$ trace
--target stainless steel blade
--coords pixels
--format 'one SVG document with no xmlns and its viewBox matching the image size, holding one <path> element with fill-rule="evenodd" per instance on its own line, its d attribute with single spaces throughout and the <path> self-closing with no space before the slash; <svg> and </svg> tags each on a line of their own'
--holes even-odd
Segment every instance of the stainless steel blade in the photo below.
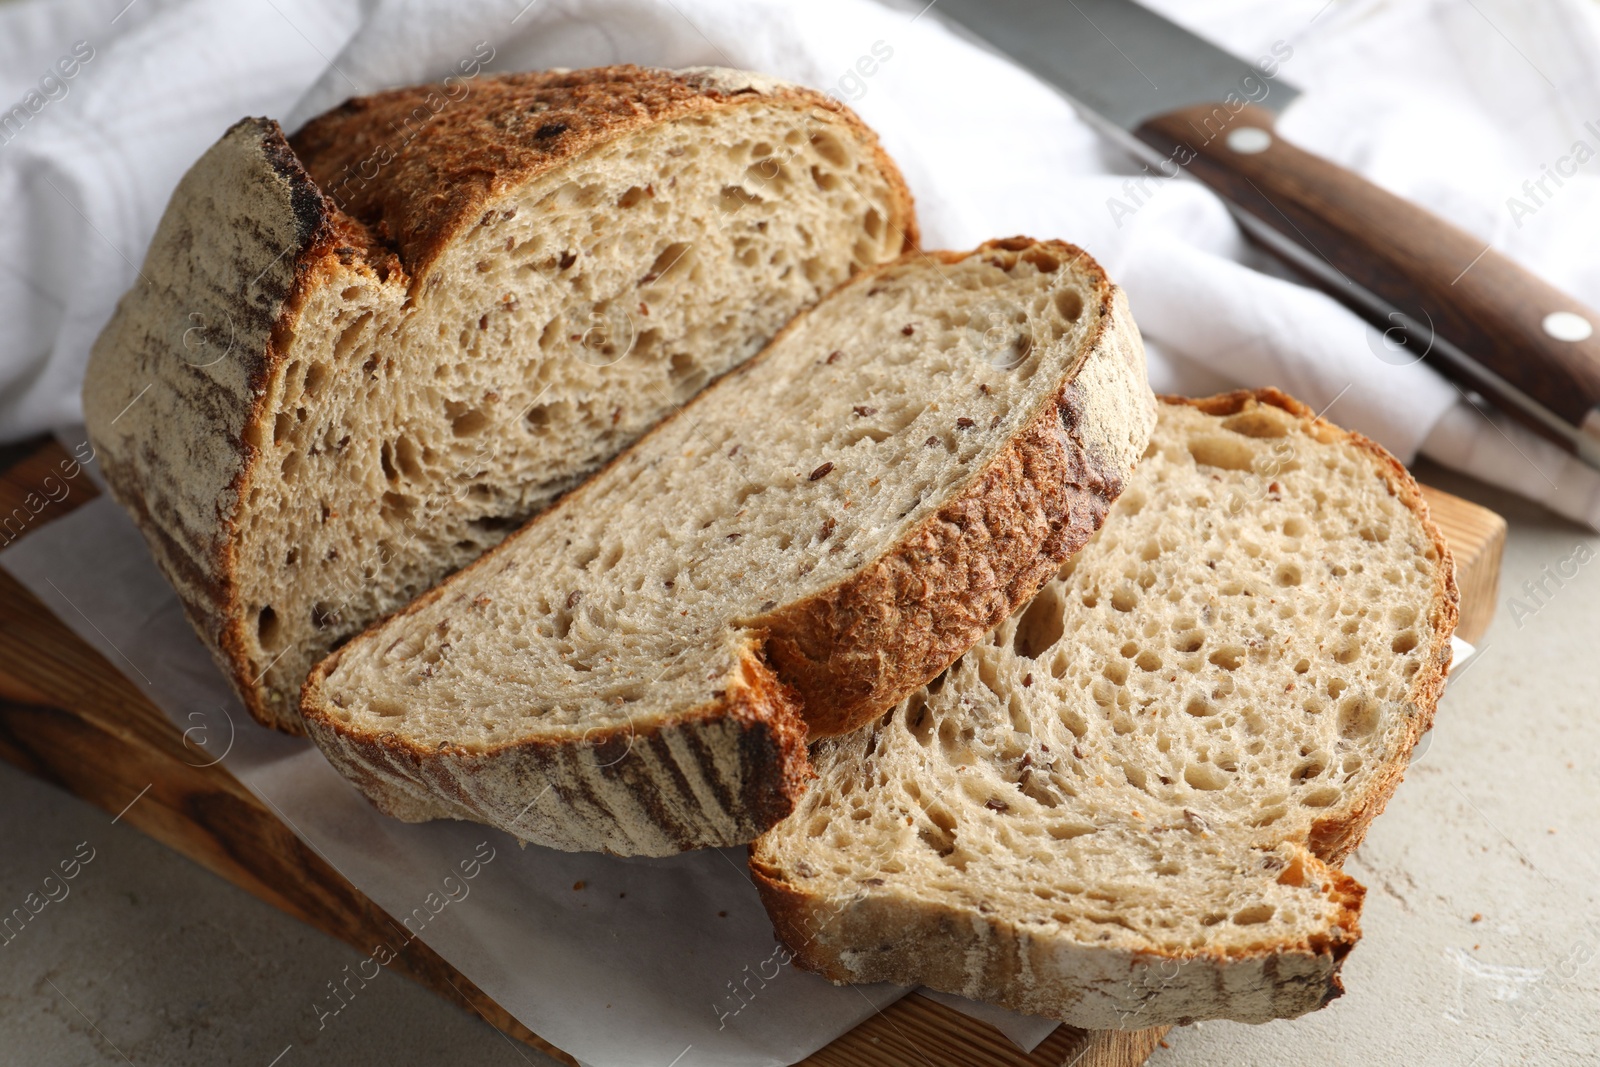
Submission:
<svg viewBox="0 0 1600 1067">
<path fill-rule="evenodd" d="M 1279 77 L 1266 78 L 1256 66 L 1220 49 L 1131 0 L 937 0 L 931 11 L 965 28 L 1066 95 L 1093 122 L 1144 157 L 1151 152 L 1130 135 L 1144 120 L 1191 104 L 1226 101 L 1230 94 L 1279 112 L 1300 93 Z"/>
</svg>

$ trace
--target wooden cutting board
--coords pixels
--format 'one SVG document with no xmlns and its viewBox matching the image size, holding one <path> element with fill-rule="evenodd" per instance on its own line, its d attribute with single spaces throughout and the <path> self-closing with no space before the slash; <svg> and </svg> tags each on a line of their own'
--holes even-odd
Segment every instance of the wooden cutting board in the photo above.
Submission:
<svg viewBox="0 0 1600 1067">
<path fill-rule="evenodd" d="M 394 922 L 326 863 L 222 766 L 193 767 L 178 730 L 163 712 L 4 571 L 0 571 L 0 758 L 60 786 L 123 819 L 237 886 L 360 950 L 387 938 Z M 1090 1032 L 1062 1025 L 1031 1054 L 1024 1054 L 994 1028 L 913 993 L 890 1006 L 802 1062 L 811 1067 L 1135 1067 L 1150 1055 L 1169 1028 Z M 1481 636 L 1494 612 L 1505 521 L 1491 511 L 1440 491 L 1425 489 L 1434 515 L 1453 547 L 1462 594 L 1460 635 L 1469 642 Z M 66 453 L 52 441 L 0 472 L 0 546 L 80 506 L 97 494 L 83 475 L 63 484 L 57 472 Z M 530 1031 L 419 940 L 413 940 L 391 966 L 516 1038 L 574 1067 L 575 1059 Z M 139 805 L 127 807 L 150 784 Z"/>
</svg>

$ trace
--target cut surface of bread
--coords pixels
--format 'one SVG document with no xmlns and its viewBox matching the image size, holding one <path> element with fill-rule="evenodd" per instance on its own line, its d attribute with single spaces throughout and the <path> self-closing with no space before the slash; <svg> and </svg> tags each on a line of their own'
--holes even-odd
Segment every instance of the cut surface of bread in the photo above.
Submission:
<svg viewBox="0 0 1600 1067">
<path fill-rule="evenodd" d="M 747 841 L 788 812 L 806 777 L 804 738 L 849 731 L 933 677 L 1036 590 L 1098 526 L 1144 448 L 1154 417 L 1140 343 L 1121 294 L 1090 259 L 1069 245 L 1014 237 L 966 253 L 915 254 L 856 279 L 790 325 L 762 355 L 723 379 L 483 559 L 340 650 L 312 671 L 302 702 L 311 736 L 383 809 L 406 818 L 474 818 L 553 847 L 649 855 Z"/>
<path fill-rule="evenodd" d="M 1337 868 L 1397 785 L 1414 742 L 1429 727 L 1447 668 L 1458 602 L 1450 556 L 1410 475 L 1378 445 L 1335 428 L 1280 392 L 1268 391 L 1164 403 L 1147 453 L 1098 535 L 1027 604 L 936 679 L 865 729 L 812 746 L 817 778 L 791 817 L 751 846 L 751 867 L 777 930 L 801 964 L 838 981 L 919 984 L 1092 1028 L 1139 1028 L 1212 1017 L 1257 1022 L 1312 1011 L 1340 992 L 1336 971 L 1357 938 L 1362 888 Z"/>
<path fill-rule="evenodd" d="M 253 714 L 267 724 L 298 732 L 298 691 L 311 666 L 332 648 L 472 560 L 722 374 L 759 350 L 792 316 L 858 272 L 893 259 L 916 242 L 910 195 L 873 135 L 846 109 L 811 91 L 739 71 L 613 69 L 508 75 L 405 89 L 348 101 L 286 140 L 273 121 L 241 121 L 196 163 L 175 192 L 135 285 L 96 344 L 85 383 L 85 416 L 114 495 L 133 512 L 195 625 Z"/>
</svg>

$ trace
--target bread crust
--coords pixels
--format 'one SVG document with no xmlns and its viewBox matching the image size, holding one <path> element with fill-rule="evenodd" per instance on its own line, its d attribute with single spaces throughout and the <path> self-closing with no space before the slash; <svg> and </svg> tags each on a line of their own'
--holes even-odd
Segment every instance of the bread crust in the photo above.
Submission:
<svg viewBox="0 0 1600 1067">
<path fill-rule="evenodd" d="M 850 732 L 876 717 L 912 690 L 935 677 L 1034 594 L 1099 528 L 1126 481 L 1139 454 L 1113 442 L 1097 397 L 1084 394 L 1075 375 L 1033 413 L 1030 420 L 988 467 L 976 473 L 956 498 L 925 519 L 885 557 L 832 587 L 753 622 L 767 631 L 766 655 L 783 679 L 799 691 L 811 739 Z M 1110 389 L 1135 393 L 1145 374 L 1142 344 L 1120 291 L 1082 250 L 1064 242 L 1015 237 L 987 242 L 971 253 L 934 252 L 941 262 L 953 263 L 970 256 L 1007 256 L 1038 247 L 1084 267 L 1094 281 L 1097 325 L 1079 368 L 1095 362 L 1119 382 Z"/>
<path fill-rule="evenodd" d="M 1337 910 L 1326 936 L 1291 944 L 1270 944 L 1234 952 L 1210 948 L 1182 954 L 1087 946 L 1070 939 L 1051 940 L 999 915 L 956 908 L 891 888 L 863 889 L 840 901 L 803 891 L 787 878 L 785 869 L 763 857 L 760 840 L 750 845 L 750 871 L 778 936 L 799 964 L 838 983 L 884 981 L 923 984 L 1087 1028 L 1128 1029 L 1217 1017 L 1256 1022 L 1295 1016 L 1322 1006 L 1342 993 L 1339 967 L 1360 936 L 1359 913 L 1365 889 L 1337 867 L 1359 843 L 1400 782 L 1412 746 L 1431 725 L 1451 659 L 1450 638 L 1460 610 L 1453 559 L 1417 485 L 1401 463 L 1374 441 L 1320 419 L 1310 408 L 1277 389 L 1266 388 L 1197 399 L 1162 395 L 1161 403 L 1191 406 L 1211 415 L 1231 416 L 1253 401 L 1285 410 L 1321 440 L 1343 440 L 1369 457 L 1377 473 L 1415 517 L 1442 560 L 1429 611 L 1436 635 L 1423 668 L 1413 680 L 1406 701 L 1412 709 L 1405 743 L 1359 797 L 1313 823 L 1305 843 L 1287 842 L 1305 879 L 1324 885 Z M 1140 1002 L 1151 974 L 1158 975 L 1163 998 Z"/>
<path fill-rule="evenodd" d="M 465 96 L 443 84 L 408 87 L 353 100 L 310 122 L 290 139 L 270 118 L 241 119 L 191 168 L 173 195 L 143 266 L 143 283 L 130 290 L 94 346 L 85 380 L 84 403 L 89 432 L 113 496 L 133 514 L 160 565 L 180 594 L 185 612 L 254 719 L 289 733 L 305 733 L 295 706 L 275 707 L 249 655 L 237 559 L 240 518 L 264 453 L 255 443 L 271 433 L 270 382 L 283 364 L 308 294 L 321 286 L 377 280 L 417 290 L 440 255 L 497 197 L 598 147 L 649 126 L 723 108 L 776 103 L 817 114 L 854 132 L 870 150 L 892 193 L 892 226 L 909 251 L 919 238 L 910 191 L 874 135 L 847 107 L 820 93 L 753 74 L 712 68 L 671 71 L 622 65 L 581 71 L 482 76 Z M 227 358 L 202 367 L 191 356 L 195 344 L 227 324 Z M 405 124 L 420 108 L 430 116 L 414 130 Z"/>
<path fill-rule="evenodd" d="M 871 149 L 876 166 L 888 177 L 897 208 L 889 223 L 903 234 L 904 251 L 917 247 L 918 235 L 911 194 L 874 134 L 852 111 L 831 97 L 777 79 L 719 68 L 657 69 L 624 64 L 573 71 L 540 71 L 485 76 L 458 102 L 441 103 L 451 97 L 444 84 L 415 86 L 354 98 L 305 124 L 289 141 L 313 179 L 380 242 L 394 249 L 412 276 L 420 281 L 455 236 L 478 221 L 487 203 L 509 187 L 530 181 L 620 136 L 651 125 L 754 100 L 789 103 L 800 110 L 816 109 L 856 133 Z M 430 115 L 387 164 L 384 151 L 421 107 Z M 365 181 L 361 172 L 377 165 L 377 177 Z"/>
<path fill-rule="evenodd" d="M 489 821 L 524 839 L 567 850 L 662 856 L 694 848 L 743 844 L 790 814 L 813 774 L 806 754 L 806 733 L 794 694 L 763 664 L 754 640 L 746 641 L 738 666 L 714 699 L 667 720 L 588 731 L 570 739 L 534 739 L 476 749 L 459 746 L 422 746 L 394 733 L 372 733 L 345 728 L 323 691 L 342 654 L 335 652 L 315 667 L 301 691 L 307 727 L 324 754 L 384 813 L 411 822 L 448 818 Z M 553 804 L 541 808 L 542 792 L 513 816 L 507 810 L 522 805 L 528 782 L 546 782 Z M 442 594 L 437 587 L 397 614 L 414 613 Z"/>
<path fill-rule="evenodd" d="M 183 603 L 185 613 L 257 720 L 294 731 L 265 708 L 249 675 L 235 582 L 238 503 L 246 498 L 257 460 L 267 382 L 283 358 L 284 343 L 297 327 L 305 293 L 335 271 L 371 272 L 360 227 L 335 213 L 300 163 L 274 120 L 248 117 L 232 126 L 180 182 L 146 257 L 143 283 L 125 295 L 94 347 L 85 380 L 84 405 L 89 435 L 112 495 L 131 513 Z M 192 343 L 212 344 L 226 322 L 227 351 L 215 360 L 188 357 Z M 380 270 L 392 267 L 392 255 L 374 256 Z M 245 293 L 229 283 L 236 278 L 249 280 Z M 205 244 L 214 240 L 223 247 L 215 256 Z M 219 197 L 218 186 L 231 187 L 232 197 Z"/>
</svg>

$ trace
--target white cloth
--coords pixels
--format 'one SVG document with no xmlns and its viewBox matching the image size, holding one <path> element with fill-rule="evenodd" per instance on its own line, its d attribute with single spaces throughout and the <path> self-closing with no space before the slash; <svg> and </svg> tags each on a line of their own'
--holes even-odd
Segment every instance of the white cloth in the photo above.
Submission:
<svg viewBox="0 0 1600 1067">
<path fill-rule="evenodd" d="M 1063 101 L 1028 75 L 956 38 L 917 0 L 900 9 L 860 0 L 464 0 L 66 0 L 25 0 L 0 7 L 0 106 L 22 106 L 0 116 L 0 426 L 2 441 L 79 421 L 79 389 L 89 347 L 135 273 L 170 191 L 185 168 L 231 121 L 247 113 L 281 117 L 289 128 L 351 94 L 442 76 L 486 41 L 493 70 L 629 62 L 674 66 L 709 63 L 754 68 L 840 93 L 878 130 L 910 179 L 929 246 L 960 247 L 1010 232 L 1064 237 L 1087 247 L 1125 288 L 1152 350 L 1151 379 L 1159 390 L 1196 393 L 1234 385 L 1280 385 L 1345 424 L 1369 434 L 1408 462 L 1420 453 L 1600 526 L 1600 476 L 1507 419 L 1482 415 L 1431 369 L 1381 361 L 1379 335 L 1330 299 L 1297 283 L 1245 242 L 1219 201 L 1193 182 L 1175 181 L 1128 192 L 1133 160 L 1101 143 Z M 1371 0 L 1151 0 L 1246 60 L 1288 50 L 1279 75 L 1307 91 L 1280 123 L 1289 138 L 1435 210 L 1593 306 L 1600 307 L 1600 263 L 1590 239 L 1600 226 L 1600 162 L 1589 163 L 1535 204 L 1522 189 L 1581 141 L 1600 152 L 1600 136 L 1584 127 L 1600 117 L 1600 9 L 1582 0 L 1412 0 L 1403 4 Z M 56 67 L 77 45 L 91 55 L 68 80 Z M 874 48 L 889 54 L 868 77 L 854 69 Z"/>
</svg>

